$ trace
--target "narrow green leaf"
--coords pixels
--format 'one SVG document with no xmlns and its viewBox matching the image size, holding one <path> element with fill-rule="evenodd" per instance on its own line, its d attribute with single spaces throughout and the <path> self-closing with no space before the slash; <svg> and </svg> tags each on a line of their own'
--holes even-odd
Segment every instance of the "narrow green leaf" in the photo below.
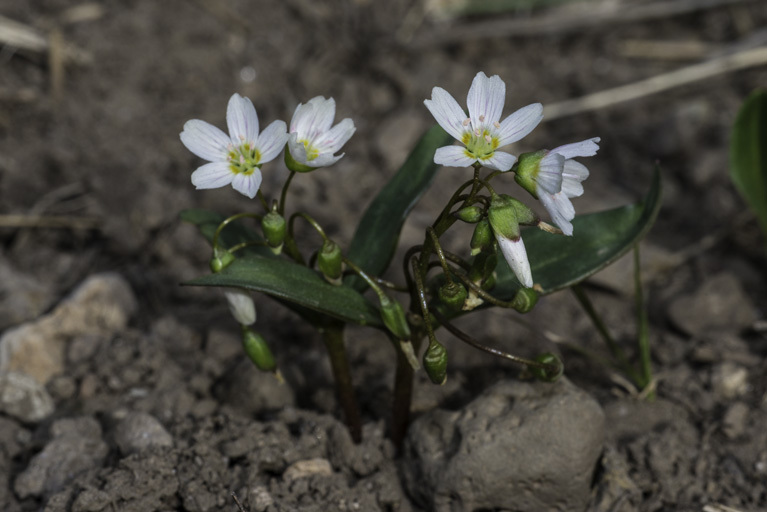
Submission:
<svg viewBox="0 0 767 512">
<path fill-rule="evenodd" d="M 364 213 L 349 247 L 348 257 L 369 274 L 380 276 L 388 267 L 394 254 L 402 227 L 407 216 L 432 182 L 438 167 L 433 161 L 436 149 L 450 144 L 453 138 L 436 125 L 425 133 L 400 169 L 382 189 Z M 367 286 L 364 281 L 356 276 L 349 276 L 346 281 L 348 285 L 359 291 L 363 291 Z"/>
<path fill-rule="evenodd" d="M 203 276 L 183 284 L 197 286 L 211 286 L 240 287 L 263 292 L 280 300 L 290 306 L 294 304 L 346 322 L 383 328 L 380 312 L 361 294 L 347 286 L 334 286 L 328 283 L 315 271 L 282 258 L 272 258 L 255 255 L 250 255 L 238 259 L 219 273 Z"/>
<path fill-rule="evenodd" d="M 654 222 L 660 207 L 662 190 L 660 172 L 656 169 L 649 192 L 642 201 L 636 204 L 596 213 L 578 216 L 573 220 L 574 236 L 555 235 L 536 229 L 526 229 L 522 234 L 535 283 L 541 286 L 545 295 L 582 281 L 618 259 L 630 249 L 645 235 Z M 499 258 L 496 287 L 492 291 L 493 295 L 503 300 L 511 300 L 520 286 L 518 282 L 503 258 Z"/>
<path fill-rule="evenodd" d="M 731 178 L 740 193 L 757 216 L 764 232 L 767 234 L 767 90 L 762 89 L 752 93 L 743 104 L 737 116 L 732 132 L 730 151 L 730 172 Z"/>
</svg>

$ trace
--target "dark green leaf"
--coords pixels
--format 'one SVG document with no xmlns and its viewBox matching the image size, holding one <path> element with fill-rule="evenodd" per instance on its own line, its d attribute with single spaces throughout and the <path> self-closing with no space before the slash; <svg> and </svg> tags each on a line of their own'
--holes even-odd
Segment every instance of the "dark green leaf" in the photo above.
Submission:
<svg viewBox="0 0 767 512">
<path fill-rule="evenodd" d="M 733 128 L 730 151 L 731 178 L 738 190 L 750 207 L 756 214 L 765 233 L 767 233 L 767 90 L 757 90 L 745 101 L 740 110 Z"/>
<path fill-rule="evenodd" d="M 334 286 L 328 283 L 315 271 L 286 259 L 251 255 L 238 259 L 219 273 L 207 275 L 185 283 L 187 285 L 208 286 L 240 287 L 267 293 L 291 306 L 294 304 L 335 318 L 347 322 L 375 327 L 383 327 L 379 311 L 366 299 L 356 291 L 346 286 Z"/>
<path fill-rule="evenodd" d="M 425 133 L 400 169 L 382 189 L 365 212 L 358 226 L 348 251 L 348 257 L 369 274 L 380 276 L 387 269 L 395 251 L 403 223 L 414 206 L 431 183 L 438 167 L 433 161 L 436 149 L 450 144 L 453 138 L 436 125 Z M 356 276 L 352 276 L 347 279 L 347 284 L 360 291 L 364 290 L 367 286 L 364 281 Z"/>
<path fill-rule="evenodd" d="M 656 169 L 650 190 L 643 200 L 637 204 L 597 213 L 578 216 L 573 220 L 574 236 L 555 235 L 536 229 L 526 229 L 522 234 L 535 283 L 540 285 L 546 294 L 565 288 L 582 281 L 621 257 L 645 235 L 654 222 L 660 207 L 661 191 L 661 173 Z M 503 300 L 511 300 L 520 286 L 504 259 L 499 257 L 496 286 L 492 291 L 493 295 Z"/>
</svg>

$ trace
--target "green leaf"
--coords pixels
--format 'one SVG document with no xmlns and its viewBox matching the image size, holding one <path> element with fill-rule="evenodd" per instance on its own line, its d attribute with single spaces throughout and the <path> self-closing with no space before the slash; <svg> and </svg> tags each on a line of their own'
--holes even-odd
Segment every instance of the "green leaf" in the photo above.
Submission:
<svg viewBox="0 0 767 512">
<path fill-rule="evenodd" d="M 380 312 L 358 292 L 347 286 L 334 286 L 328 283 L 315 271 L 282 258 L 274 258 L 252 255 L 238 259 L 219 273 L 207 275 L 185 283 L 184 285 L 238 287 L 263 292 L 284 302 L 289 306 L 296 305 L 327 315 L 346 322 L 383 328 Z"/>
<path fill-rule="evenodd" d="M 432 182 L 438 167 L 433 160 L 437 148 L 451 144 L 452 137 L 436 124 L 425 133 L 400 169 L 382 189 L 364 213 L 349 247 L 348 257 L 369 274 L 379 276 L 387 269 L 396 249 L 400 233 L 406 217 Z M 345 282 L 358 291 L 362 291 L 368 287 L 363 280 L 356 276 L 349 276 Z"/>
<path fill-rule="evenodd" d="M 757 216 L 764 232 L 767 234 L 767 90 L 762 89 L 752 93 L 743 104 L 738 114 L 733 128 L 730 149 L 730 172 L 731 178 L 740 193 Z"/>
<path fill-rule="evenodd" d="M 618 259 L 637 243 L 650 230 L 660 208 L 662 191 L 660 172 L 656 169 L 649 192 L 642 201 L 636 204 L 596 213 L 578 216 L 573 221 L 574 233 L 572 237 L 552 234 L 536 229 L 526 229 L 522 234 L 535 283 L 541 286 L 545 295 L 582 281 Z M 496 286 L 490 293 L 503 300 L 511 300 L 520 286 L 514 275 L 503 258 L 499 257 Z"/>
</svg>

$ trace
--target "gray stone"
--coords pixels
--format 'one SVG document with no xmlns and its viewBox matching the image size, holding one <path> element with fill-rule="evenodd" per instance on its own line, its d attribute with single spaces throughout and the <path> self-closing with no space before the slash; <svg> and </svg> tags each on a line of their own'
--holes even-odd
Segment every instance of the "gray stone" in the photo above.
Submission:
<svg viewBox="0 0 767 512">
<path fill-rule="evenodd" d="M 215 388 L 214 392 L 219 399 L 236 409 L 247 414 L 255 415 L 268 410 L 274 410 L 293 405 L 295 401 L 294 393 L 288 383 L 279 381 L 273 373 L 258 370 L 244 354 L 242 360 L 222 380 Z"/>
<path fill-rule="evenodd" d="M 26 423 L 34 423 L 43 419 L 53 412 L 54 408 L 53 400 L 43 385 L 26 374 L 14 372 L 0 373 L 0 411 Z"/>
<path fill-rule="evenodd" d="M 52 376 L 63 371 L 68 341 L 78 336 L 97 335 L 109 335 L 124 329 L 137 306 L 136 300 L 127 282 L 116 273 L 104 273 L 89 277 L 66 299 L 50 313 L 33 322 L 21 325 L 5 332 L 0 340 L 0 372 L 15 371 L 29 375 L 41 384 L 45 384 Z"/>
<path fill-rule="evenodd" d="M 25 274 L 14 268 L 5 259 L 0 259 L 0 297 L 3 297 L 3 306 L 0 310 L 0 332 L 11 326 L 19 324 L 37 317 L 50 306 L 54 298 L 52 287 L 32 276 Z"/>
<path fill-rule="evenodd" d="M 309 459 L 298 461 L 290 465 L 283 474 L 283 480 L 289 482 L 317 475 L 324 476 L 329 476 L 333 474 L 333 470 L 329 460 L 322 458 Z"/>
<path fill-rule="evenodd" d="M 51 427 L 52 439 L 39 454 L 32 458 L 29 465 L 14 481 L 14 489 L 19 498 L 50 496 L 61 490 L 65 485 L 86 471 L 100 467 L 108 452 L 108 448 L 101 437 L 101 429 L 99 423 L 91 417 L 58 420 Z"/>
<path fill-rule="evenodd" d="M 435 410 L 424 414 L 411 425 L 406 441 L 403 479 L 411 496 L 427 509 L 439 512 L 466 512 L 482 509 L 512 509 L 516 511 L 567 510 L 583 510 L 589 500 L 592 475 L 604 441 L 605 423 L 603 412 L 594 399 L 563 378 L 555 383 L 503 381 L 490 388 L 459 411 Z"/>
<path fill-rule="evenodd" d="M 753 305 L 735 276 L 729 273 L 721 273 L 704 282 L 702 286 L 692 294 L 680 297 L 672 302 L 669 309 L 669 315 L 671 320 L 679 329 L 693 336 L 701 335 L 715 329 L 726 330 L 737 332 L 753 324 L 757 318 Z"/>
<path fill-rule="evenodd" d="M 173 438 L 158 420 L 149 414 L 141 412 L 135 412 L 129 414 L 121 420 L 116 429 L 115 436 L 115 440 L 121 452 L 125 456 L 154 448 L 171 447 L 173 444 Z"/>
<path fill-rule="evenodd" d="M 749 414 L 749 406 L 742 402 L 736 402 L 729 407 L 725 413 L 722 422 L 722 429 L 725 435 L 730 439 L 737 439 L 745 432 Z"/>
</svg>

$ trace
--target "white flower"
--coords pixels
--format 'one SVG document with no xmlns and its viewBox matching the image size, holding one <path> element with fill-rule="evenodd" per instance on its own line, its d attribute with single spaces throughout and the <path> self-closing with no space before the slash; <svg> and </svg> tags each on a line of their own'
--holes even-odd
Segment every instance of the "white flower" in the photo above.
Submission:
<svg viewBox="0 0 767 512">
<path fill-rule="evenodd" d="M 222 187 L 231 184 L 235 190 L 251 198 L 256 196 L 262 180 L 261 165 L 274 159 L 281 151 L 287 141 L 287 127 L 283 121 L 273 121 L 259 136 L 259 124 L 256 110 L 250 100 L 234 93 L 229 101 L 227 111 L 227 121 L 229 136 L 216 127 L 204 121 L 194 119 L 186 122 L 180 136 L 182 143 L 194 154 L 210 162 L 200 167 L 193 172 L 191 179 L 197 189 L 209 189 Z"/>
<path fill-rule="evenodd" d="M 533 287 L 533 281 L 530 264 L 527 256 L 525 247 L 521 236 L 515 239 L 511 239 L 497 233 L 494 234 L 504 257 L 509 266 L 521 284 L 529 289 Z"/>
<path fill-rule="evenodd" d="M 546 153 L 540 160 L 537 174 L 534 178 L 538 197 L 556 225 L 560 228 L 565 235 L 572 236 L 573 232 L 572 221 L 575 215 L 575 210 L 569 198 L 582 196 L 584 190 L 581 182 L 588 178 L 589 172 L 585 166 L 571 158 L 594 156 L 599 148 L 597 144 L 601 139 L 597 137 L 579 142 L 561 146 Z"/>
<path fill-rule="evenodd" d="M 289 154 L 298 164 L 311 168 L 325 167 L 333 164 L 342 158 L 344 154 L 333 156 L 351 137 L 355 131 L 354 123 L 350 118 L 346 118 L 331 128 L 335 115 L 335 102 L 333 98 L 326 99 L 322 96 L 316 96 L 304 104 L 298 104 L 290 124 L 288 143 Z"/>
<path fill-rule="evenodd" d="M 223 290 L 228 303 L 230 311 L 234 318 L 242 325 L 248 326 L 256 323 L 256 311 L 254 303 L 250 293 L 243 289 L 234 288 Z"/>
<path fill-rule="evenodd" d="M 453 97 L 442 88 L 433 87 L 431 100 L 425 99 L 424 103 L 441 127 L 466 147 L 448 146 L 437 149 L 434 159 L 435 163 L 446 166 L 459 167 L 467 167 L 477 162 L 488 168 L 507 172 L 516 161 L 516 156 L 495 149 L 520 140 L 534 129 L 542 119 L 542 107 L 540 103 L 531 104 L 518 110 L 499 123 L 505 100 L 505 83 L 496 75 L 489 78 L 483 72 L 479 72 L 474 78 L 467 97 L 468 117 Z"/>
</svg>

